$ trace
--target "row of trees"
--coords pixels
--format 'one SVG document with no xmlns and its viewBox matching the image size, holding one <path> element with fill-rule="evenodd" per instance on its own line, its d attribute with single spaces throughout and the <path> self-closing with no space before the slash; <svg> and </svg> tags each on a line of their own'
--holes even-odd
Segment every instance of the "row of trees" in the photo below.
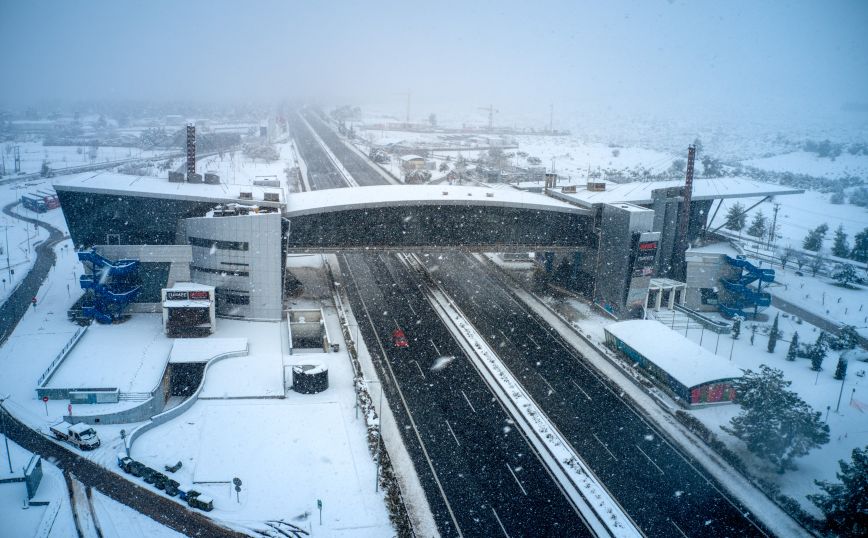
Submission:
<svg viewBox="0 0 868 538">
<path fill-rule="evenodd" d="M 778 237 L 777 230 L 772 230 L 768 219 L 760 209 L 753 216 L 750 224 L 748 227 L 746 210 L 741 203 L 736 202 L 729 208 L 724 225 L 726 229 L 740 233 L 747 227 L 746 234 L 762 240 L 769 239 L 770 244 Z M 855 235 L 852 247 L 848 239 L 848 235 L 844 230 L 843 225 L 839 225 L 834 234 L 831 252 L 834 257 L 847 258 L 861 262 L 868 262 L 868 227 Z M 802 249 L 814 252 L 820 252 L 829 231 L 829 225 L 824 223 L 808 232 L 803 241 Z M 796 253 L 788 252 L 788 257 Z M 775 224 L 775 228 L 779 227 Z"/>
</svg>

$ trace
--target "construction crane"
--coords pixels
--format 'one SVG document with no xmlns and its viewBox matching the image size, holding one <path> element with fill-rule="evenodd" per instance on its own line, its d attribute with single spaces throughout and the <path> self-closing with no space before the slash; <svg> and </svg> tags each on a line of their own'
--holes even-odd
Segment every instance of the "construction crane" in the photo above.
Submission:
<svg viewBox="0 0 868 538">
<path fill-rule="evenodd" d="M 493 128 L 493 118 L 495 113 L 499 113 L 499 110 L 494 109 L 492 104 L 487 107 L 479 107 L 479 110 L 488 112 L 488 129 L 490 132 Z"/>
</svg>

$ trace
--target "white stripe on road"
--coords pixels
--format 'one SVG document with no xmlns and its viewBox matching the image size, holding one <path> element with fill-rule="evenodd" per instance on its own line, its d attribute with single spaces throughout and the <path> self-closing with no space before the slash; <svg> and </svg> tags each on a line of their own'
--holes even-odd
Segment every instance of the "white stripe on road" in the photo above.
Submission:
<svg viewBox="0 0 868 538">
<path fill-rule="evenodd" d="M 605 443 L 604 444 L 594 432 L 593 436 L 598 442 L 607 452 L 611 457 L 617 461 L 618 461 L 618 459 L 608 448 Z"/>
<path fill-rule="evenodd" d="M 527 338 L 531 340 L 535 345 L 539 350 L 541 347 L 533 338 L 530 334 L 526 334 Z"/>
<path fill-rule="evenodd" d="M 448 420 L 444 421 L 446 422 L 447 427 L 452 435 L 457 445 L 460 446 L 460 443 L 450 424 Z"/>
<path fill-rule="evenodd" d="M 577 384 L 574 380 L 570 379 L 570 382 L 586 396 L 588 400 L 592 400 L 592 399 L 588 394 L 587 392 L 583 390 L 581 386 Z"/>
<path fill-rule="evenodd" d="M 476 411 L 466 394 L 465 394 L 463 390 L 461 390 L 461 392 L 464 398 L 470 407 L 473 412 L 476 413 Z"/>
<path fill-rule="evenodd" d="M 434 348 L 438 356 L 441 355 L 441 354 L 438 348 L 431 338 L 429 341 Z"/>
<path fill-rule="evenodd" d="M 411 361 L 414 362 L 419 370 L 420 374 L 421 375 L 424 380 L 425 378 L 425 377 L 424 373 L 419 364 L 416 360 Z"/>
<path fill-rule="evenodd" d="M 513 477 L 524 495 L 527 496 L 527 492 L 526 491 L 517 477 L 509 464 L 505 464 Z"/>
<path fill-rule="evenodd" d="M 670 523 L 678 530 L 680 534 L 686 538 L 689 538 L 687 534 L 685 534 L 682 530 L 675 522 L 670 519 Z"/>
<path fill-rule="evenodd" d="M 648 460 L 650 462 L 656 467 L 661 474 L 665 475 L 665 473 L 648 455 L 639 445 L 635 445 L 638 449 Z"/>
<path fill-rule="evenodd" d="M 555 390 L 543 376 L 538 371 L 534 370 L 534 371 L 542 380 L 549 388 L 552 393 L 553 393 L 557 392 Z"/>
<path fill-rule="evenodd" d="M 492 506 L 492 511 L 504 535 L 508 538 L 509 538 L 509 535 L 506 530 L 496 511 L 495 511 L 493 507 Z"/>
</svg>

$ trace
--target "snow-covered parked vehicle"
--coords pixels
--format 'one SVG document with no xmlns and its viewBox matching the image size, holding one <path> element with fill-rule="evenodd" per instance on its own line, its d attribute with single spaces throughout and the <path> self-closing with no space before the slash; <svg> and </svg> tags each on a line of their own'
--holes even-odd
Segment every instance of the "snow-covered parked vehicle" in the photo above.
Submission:
<svg viewBox="0 0 868 538">
<path fill-rule="evenodd" d="M 58 423 L 50 426 L 50 431 L 57 439 L 66 441 L 83 450 L 91 450 L 100 446 L 100 440 L 97 433 L 91 426 L 84 423 L 79 423 L 72 425 L 64 421 Z"/>
</svg>

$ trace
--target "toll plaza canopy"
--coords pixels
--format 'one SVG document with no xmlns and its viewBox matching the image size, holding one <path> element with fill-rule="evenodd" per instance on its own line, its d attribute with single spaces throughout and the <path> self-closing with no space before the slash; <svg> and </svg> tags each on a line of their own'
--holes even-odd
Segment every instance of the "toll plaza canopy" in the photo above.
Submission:
<svg viewBox="0 0 868 538">
<path fill-rule="evenodd" d="M 707 350 L 656 320 L 629 320 L 608 325 L 604 328 L 608 344 L 648 370 L 656 377 L 666 382 L 675 393 L 691 404 L 731 401 L 735 395 L 731 385 L 733 380 L 742 377 L 743 371 L 726 359 Z"/>
<path fill-rule="evenodd" d="M 398 250 L 417 249 L 464 248 L 471 250 L 500 250 L 573 248 L 593 243 L 591 211 L 542 195 L 509 188 L 498 189 L 458 186 L 398 186 L 388 185 L 341 189 L 335 189 L 292 194 L 288 198 L 284 216 L 289 220 L 288 249 L 313 251 L 376 248 Z"/>
</svg>

